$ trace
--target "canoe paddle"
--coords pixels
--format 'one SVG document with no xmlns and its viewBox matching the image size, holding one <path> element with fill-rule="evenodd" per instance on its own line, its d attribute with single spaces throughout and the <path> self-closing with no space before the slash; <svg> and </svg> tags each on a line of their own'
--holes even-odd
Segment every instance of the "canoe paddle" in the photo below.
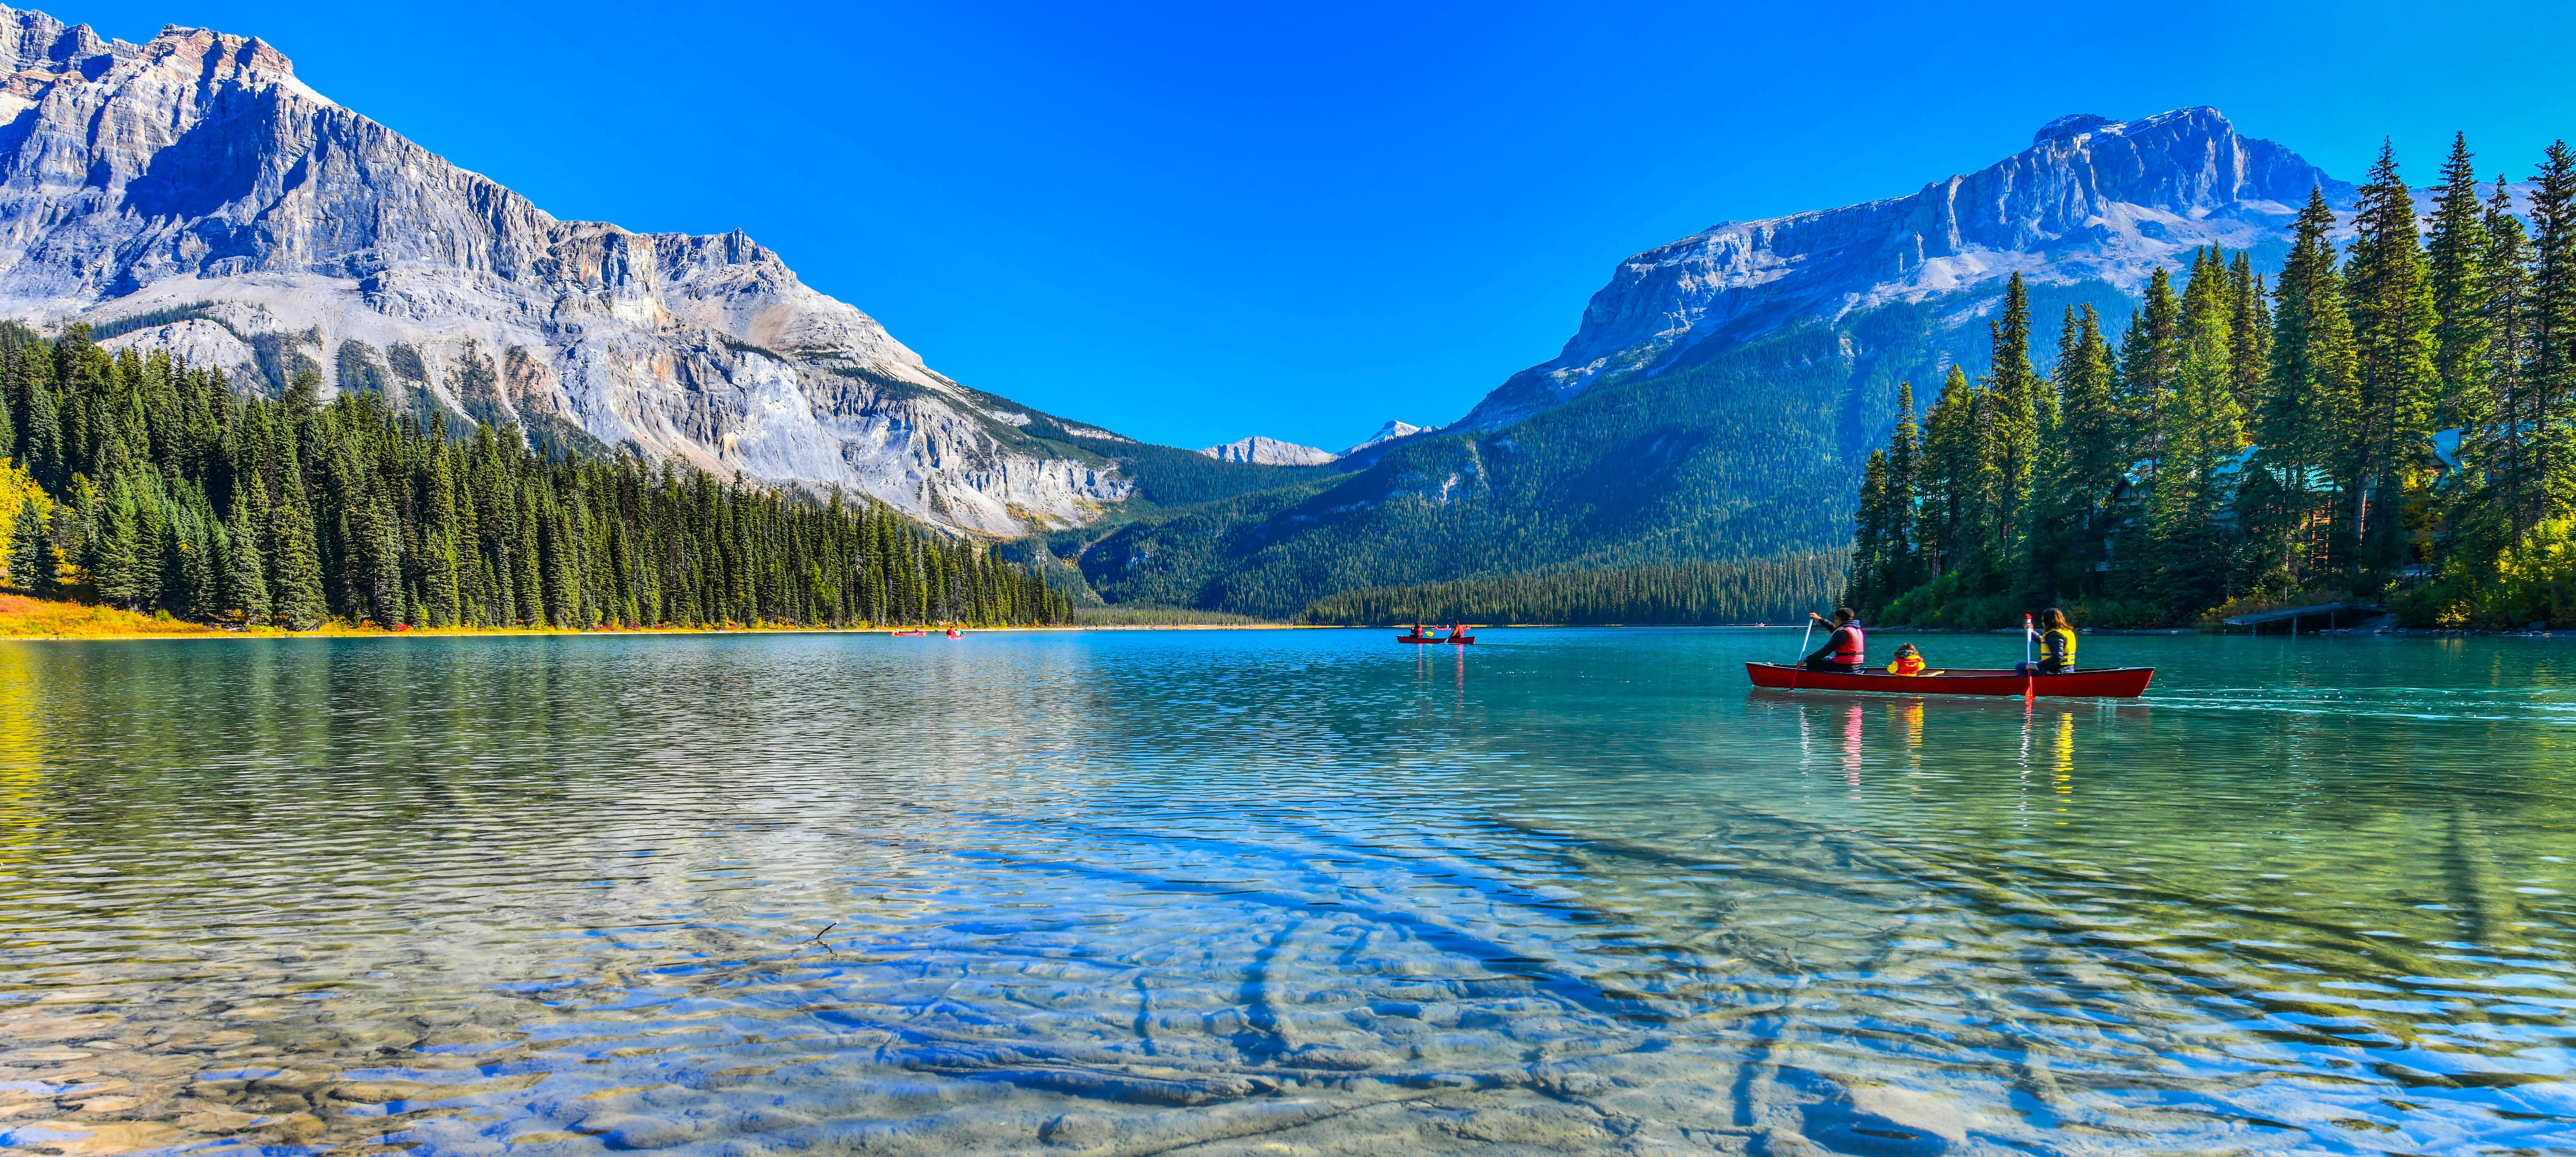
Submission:
<svg viewBox="0 0 2576 1157">
<path fill-rule="evenodd" d="M 2025 701 L 2035 699 L 2035 665 L 2032 646 L 2035 635 L 2032 615 L 2026 612 L 2025 617 L 2025 663 L 2023 669 L 2025 676 Z"/>
<path fill-rule="evenodd" d="M 1817 618 L 1811 611 L 1805 627 L 1797 657 L 1791 665 L 1792 672 L 1790 682 L 1790 689 L 1795 690 L 1797 686 L 1798 672 L 1803 670 L 1803 664 L 1807 651 L 1807 643 L 1811 640 L 1813 627 Z"/>
</svg>

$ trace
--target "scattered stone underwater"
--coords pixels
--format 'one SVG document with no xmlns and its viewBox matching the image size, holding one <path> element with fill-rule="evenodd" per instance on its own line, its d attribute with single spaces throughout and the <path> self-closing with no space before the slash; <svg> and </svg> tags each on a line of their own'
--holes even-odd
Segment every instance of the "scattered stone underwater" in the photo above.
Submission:
<svg viewBox="0 0 2576 1157">
<path fill-rule="evenodd" d="M 1476 648 L 1398 648 L 1384 631 L 1132 632 L 907 639 L 862 636 L 465 638 L 0 644 L 0 1145 L 38 1153 L 775 1151 L 906 1153 L 1560 1152 L 1659 1153 L 2576 1152 L 2568 859 L 2576 856 L 2576 649 L 2549 640 L 2094 638 L 2085 659 L 2160 667 L 2148 699 L 2127 703 L 1751 692 L 1741 662 L 1787 657 L 1794 631 L 1488 631 Z M 1948 666 L 2017 659 L 2010 638 L 1924 636 L 1926 656 Z"/>
</svg>

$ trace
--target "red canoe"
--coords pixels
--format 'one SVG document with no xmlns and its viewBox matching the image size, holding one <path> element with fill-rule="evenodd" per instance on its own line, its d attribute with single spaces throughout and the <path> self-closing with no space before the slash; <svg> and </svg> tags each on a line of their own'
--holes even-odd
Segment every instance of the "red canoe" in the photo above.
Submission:
<svg viewBox="0 0 2576 1157">
<path fill-rule="evenodd" d="M 1397 642 L 1418 644 L 1439 643 L 1473 644 L 1476 639 L 1472 636 L 1456 636 L 1440 637 L 1403 635 L 1398 637 Z"/>
<path fill-rule="evenodd" d="M 2058 674 L 2025 676 L 2009 670 L 1947 670 L 1938 675 L 1902 676 L 1876 671 L 1857 673 L 1821 672 L 1775 663 L 1747 662 L 1748 673 L 1754 686 L 1773 689 L 1889 692 L 1907 694 L 1959 694 L 1972 695 L 2136 698 L 2146 690 L 2155 670 L 2151 667 L 2081 669 Z"/>
</svg>

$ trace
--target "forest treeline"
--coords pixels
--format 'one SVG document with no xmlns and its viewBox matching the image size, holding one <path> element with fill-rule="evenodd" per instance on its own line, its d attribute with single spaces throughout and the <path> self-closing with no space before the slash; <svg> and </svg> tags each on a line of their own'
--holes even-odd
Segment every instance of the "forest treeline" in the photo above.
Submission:
<svg viewBox="0 0 2576 1157">
<path fill-rule="evenodd" d="M 81 325 L 52 340 L 13 323 L 0 325 L 0 443 L 11 456 L 0 489 L 7 582 L 20 589 L 211 622 L 311 630 L 329 619 L 420 627 L 699 627 L 737 625 L 1022 624 L 1064 621 L 1071 607 L 1036 574 L 972 543 L 937 534 L 875 501 L 845 502 L 734 484 L 680 465 L 533 452 L 512 428 L 479 427 L 469 439 L 452 438 L 386 406 L 378 394 L 353 391 L 321 404 L 318 377 L 304 373 L 276 400 L 237 393 L 222 371 L 98 346 Z"/>
<path fill-rule="evenodd" d="M 2061 318 L 2054 370 L 2043 378 L 2029 359 L 2032 323 L 2020 277 L 2011 279 L 1986 372 L 1973 383 L 1956 367 L 1919 423 L 1909 389 L 1892 439 L 1865 466 L 1846 600 L 1875 622 L 1999 627 L 2050 601 L 2097 625 L 2187 624 L 2238 608 L 2352 598 L 2383 600 L 2408 623 L 2495 626 L 2576 619 L 2576 150 L 2550 146 L 2520 214 L 2503 179 L 2481 187 L 2464 137 L 2456 140 L 2423 224 L 2391 150 L 2384 148 L 2357 200 L 2346 245 L 2329 239 L 2337 219 L 2318 190 L 2294 218 L 2285 265 L 2269 285 L 2242 252 L 2196 251 L 2181 284 L 2159 269 L 2115 348 L 2091 308 Z"/>
<path fill-rule="evenodd" d="M 1297 617 L 1304 623 L 1352 625 L 1471 622 L 1486 623 L 1716 625 L 1799 619 L 1837 594 L 1849 565 L 1843 551 L 1739 563 L 1703 562 L 1604 569 L 1526 573 L 1340 592 L 1314 601 Z"/>
</svg>

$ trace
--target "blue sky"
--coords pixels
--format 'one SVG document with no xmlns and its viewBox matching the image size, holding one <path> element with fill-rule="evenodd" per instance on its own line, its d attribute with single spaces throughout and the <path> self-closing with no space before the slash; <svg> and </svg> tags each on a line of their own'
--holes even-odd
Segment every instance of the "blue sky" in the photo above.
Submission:
<svg viewBox="0 0 2576 1157">
<path fill-rule="evenodd" d="M 121 0 L 46 9 L 136 42 L 171 22 L 263 36 L 323 93 L 530 197 L 551 213 L 647 230 L 748 231 L 818 288 L 869 311 L 940 371 L 984 390 L 1150 440 L 1194 447 L 1256 433 L 1339 449 L 1388 420 L 1450 422 L 1513 371 L 1554 356 L 1619 258 L 1714 224 L 1901 194 L 2024 148 L 2037 125 L 2069 111 L 2131 116 L 2202 103 L 2354 180 L 2387 134 L 2417 184 L 2433 173 L 2454 129 L 2468 131 L 2485 169 L 2524 177 L 2549 139 L 2576 134 L 2576 20 L 2559 6 L 2244 5 L 1257 5 L 400 4 Z"/>
</svg>

